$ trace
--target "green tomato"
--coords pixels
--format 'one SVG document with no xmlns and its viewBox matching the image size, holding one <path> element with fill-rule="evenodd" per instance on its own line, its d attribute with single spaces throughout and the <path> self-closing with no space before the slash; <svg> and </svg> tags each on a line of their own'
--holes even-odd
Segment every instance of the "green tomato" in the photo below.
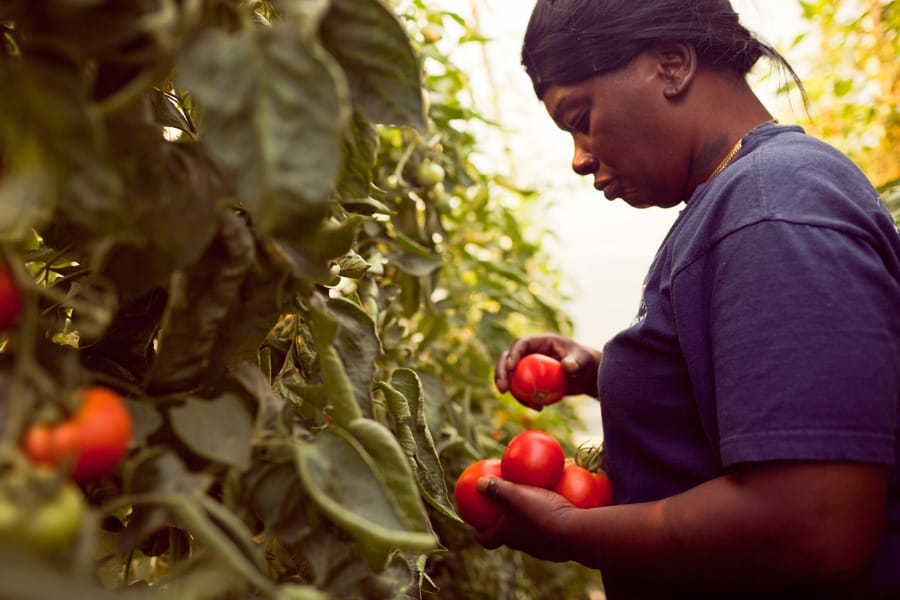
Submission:
<svg viewBox="0 0 900 600">
<path fill-rule="evenodd" d="M 445 177 L 445 171 L 442 166 L 430 160 L 426 159 L 419 164 L 416 170 L 416 181 L 421 185 L 425 187 L 431 187 L 443 181 Z"/>
<path fill-rule="evenodd" d="M 80 489 L 73 483 L 66 481 L 46 500 L 35 506 L 16 506 L 9 497 L 0 499 L 0 540 L 24 546 L 42 553 L 54 552 L 67 547 L 73 540 L 78 532 L 85 513 L 85 502 Z"/>
</svg>

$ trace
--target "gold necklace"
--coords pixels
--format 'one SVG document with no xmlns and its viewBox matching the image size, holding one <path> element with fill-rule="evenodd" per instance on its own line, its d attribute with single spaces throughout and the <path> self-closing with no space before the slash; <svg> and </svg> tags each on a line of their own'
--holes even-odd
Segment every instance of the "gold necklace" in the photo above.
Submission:
<svg viewBox="0 0 900 600">
<path fill-rule="evenodd" d="M 709 181 L 722 171 L 730 163 L 740 150 L 742 147 L 742 138 L 737 141 L 737 142 L 732 148 L 726 156 L 719 164 L 708 178 L 707 181 Z"/>
<path fill-rule="evenodd" d="M 717 175 L 730 164 L 730 163 L 742 148 L 742 143 L 743 135 L 732 148 L 723 160 L 719 164 L 707 179 L 707 182 Z M 765 122 L 778 124 L 780 122 L 776 119 L 771 119 Z"/>
</svg>

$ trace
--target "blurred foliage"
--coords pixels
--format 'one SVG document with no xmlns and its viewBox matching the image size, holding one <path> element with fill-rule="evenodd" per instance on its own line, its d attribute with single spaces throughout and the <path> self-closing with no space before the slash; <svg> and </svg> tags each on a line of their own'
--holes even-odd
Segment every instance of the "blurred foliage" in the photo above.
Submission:
<svg viewBox="0 0 900 600">
<path fill-rule="evenodd" d="M 1 346 L 0 494 L 16 520 L 31 514 L 20 498 L 43 506 L 62 483 L 27 464 L 18 448 L 21 435 L 30 424 L 61 419 L 72 411 L 75 389 L 100 382 L 126 395 L 137 427 L 130 454 L 113 478 L 81 488 L 88 507 L 75 540 L 49 555 L 33 554 L 0 534 L 0 597 L 57 598 L 62 590 L 97 598 L 115 595 L 190 598 L 366 599 L 411 597 L 518 598 L 579 597 L 599 576 L 574 565 L 547 564 L 507 551 L 485 552 L 456 515 L 451 492 L 455 478 L 472 460 L 500 453 L 506 440 L 526 426 L 549 429 L 574 453 L 576 416 L 568 406 L 535 415 L 492 389 L 493 360 L 517 335 L 541 330 L 571 331 L 547 256 L 517 211 L 537 201 L 532 192 L 515 187 L 513 174 L 482 172 L 469 160 L 479 144 L 469 124 L 486 122 L 468 100 L 466 74 L 446 57 L 453 46 L 484 41 L 462 15 L 433 8 L 426 1 L 332 0 L 193 0 L 123 3 L 112 0 L 53 0 L 39 4 L 13 0 L 0 7 L 0 211 L 0 248 L 22 291 L 25 310 Z"/>
<path fill-rule="evenodd" d="M 897 60 L 900 50 L 900 5 L 894 0 L 798 0 L 808 29 L 794 41 L 794 48 L 809 62 L 808 75 L 804 81 L 809 97 L 809 117 L 801 122 L 810 132 L 827 140 L 849 155 L 863 169 L 876 185 L 885 186 L 900 176 L 900 155 L 897 151 L 900 135 L 900 66 Z"/>
</svg>

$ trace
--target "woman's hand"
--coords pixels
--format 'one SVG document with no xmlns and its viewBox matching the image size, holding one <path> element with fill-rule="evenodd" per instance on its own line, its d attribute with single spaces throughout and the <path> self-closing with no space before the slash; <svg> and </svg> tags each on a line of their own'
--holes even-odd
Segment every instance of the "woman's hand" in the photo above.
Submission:
<svg viewBox="0 0 900 600">
<path fill-rule="evenodd" d="M 490 528 L 476 531 L 475 536 L 479 543 L 490 550 L 504 545 L 544 560 L 562 562 L 574 559 L 569 544 L 562 542 L 561 525 L 572 510 L 577 510 L 562 496 L 550 490 L 526 485 L 516 484 L 496 477 L 484 477 L 478 482 L 479 490 L 503 504 L 505 509 L 499 520 Z"/>
<path fill-rule="evenodd" d="M 601 355 L 600 351 L 591 349 L 581 345 L 572 340 L 556 334 L 540 334 L 520 338 L 513 343 L 508 350 L 502 353 L 496 363 L 494 380 L 497 388 L 502 394 L 508 392 L 510 376 L 519 360 L 529 354 L 539 353 L 552 357 L 560 361 L 567 378 L 567 395 L 584 394 L 597 397 L 597 376 Z"/>
</svg>

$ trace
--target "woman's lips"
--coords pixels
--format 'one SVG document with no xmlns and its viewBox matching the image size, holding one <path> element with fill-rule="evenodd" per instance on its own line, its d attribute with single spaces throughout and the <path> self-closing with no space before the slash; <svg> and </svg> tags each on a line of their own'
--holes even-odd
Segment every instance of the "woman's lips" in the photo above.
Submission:
<svg viewBox="0 0 900 600">
<path fill-rule="evenodd" d="M 621 197 L 621 186 L 617 180 L 601 180 L 595 181 L 594 187 L 605 195 L 607 199 L 612 200 Z"/>
</svg>

